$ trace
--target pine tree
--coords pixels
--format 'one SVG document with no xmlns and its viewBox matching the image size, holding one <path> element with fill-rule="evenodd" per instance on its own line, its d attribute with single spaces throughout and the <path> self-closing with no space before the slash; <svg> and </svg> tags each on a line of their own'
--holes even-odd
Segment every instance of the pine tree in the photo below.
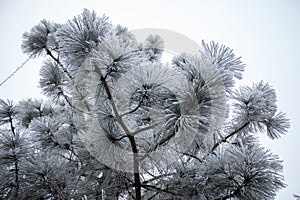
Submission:
<svg viewBox="0 0 300 200">
<path fill-rule="evenodd" d="M 202 44 L 202 48 L 197 56 L 183 53 L 174 57 L 171 64 L 164 63 L 161 59 L 165 43 L 159 35 L 149 35 L 143 44 L 138 43 L 132 33 L 122 26 L 113 26 L 106 16 L 98 17 L 96 13 L 85 9 L 82 14 L 75 17 L 64 24 L 58 24 L 43 20 L 23 35 L 22 50 L 32 58 L 41 57 L 46 58 L 40 70 L 40 86 L 47 100 L 27 99 L 15 104 L 11 101 L 0 100 L 0 199 L 7 199 L 216 199 L 274 199 L 278 190 L 285 187 L 282 172 L 282 163 L 277 156 L 260 146 L 257 136 L 261 133 L 266 133 L 271 139 L 275 139 L 286 133 L 289 127 L 289 122 L 284 113 L 277 110 L 275 90 L 268 84 L 262 81 L 251 86 L 235 88 L 235 79 L 241 79 L 245 66 L 229 47 L 213 42 Z"/>
</svg>

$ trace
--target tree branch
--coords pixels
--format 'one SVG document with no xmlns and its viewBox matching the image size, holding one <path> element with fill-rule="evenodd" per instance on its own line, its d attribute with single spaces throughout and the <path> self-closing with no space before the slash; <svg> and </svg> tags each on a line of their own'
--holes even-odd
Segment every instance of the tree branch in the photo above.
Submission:
<svg viewBox="0 0 300 200">
<path fill-rule="evenodd" d="M 240 195 L 240 194 L 243 189 L 243 187 L 247 186 L 252 179 L 253 177 L 254 179 L 255 175 L 253 176 L 252 177 L 248 179 L 244 179 L 243 183 L 240 184 L 236 186 L 236 189 L 229 194 L 225 196 L 215 199 L 216 200 L 225 200 L 238 196 L 236 195 Z"/>
<path fill-rule="evenodd" d="M 14 189 L 11 191 L 13 192 L 12 195 L 13 195 L 12 198 L 16 199 L 18 198 L 19 188 L 19 168 L 18 157 L 15 151 L 16 147 L 15 141 L 16 137 L 16 135 L 15 128 L 13 123 L 13 119 L 11 115 L 9 115 L 9 121 L 11 129 L 13 136 L 13 140 L 12 138 L 13 145 L 12 149 L 14 160 L 14 173 L 15 171 L 14 178 L 14 185 L 13 183 Z"/>
<path fill-rule="evenodd" d="M 131 147 L 133 154 L 133 163 L 134 167 L 133 171 L 134 175 L 134 182 L 136 197 L 137 200 L 140 200 L 141 198 L 141 183 L 140 179 L 139 162 L 137 159 L 138 153 L 138 151 L 134 136 L 132 134 L 124 122 L 122 118 L 119 113 L 114 100 L 111 93 L 110 89 L 100 69 L 96 66 L 95 67 L 95 71 L 98 75 L 103 86 L 106 92 L 107 96 L 107 97 L 110 101 L 116 120 L 120 125 L 123 129 L 127 135 L 127 136 L 129 139 L 131 146 Z"/>
<path fill-rule="evenodd" d="M 156 196 L 160 193 L 158 191 L 156 192 L 151 196 L 147 199 L 149 200 L 156 198 L 154 197 Z"/>
<path fill-rule="evenodd" d="M 116 141 L 119 141 L 126 137 L 129 137 L 126 135 L 124 135 L 118 138 L 113 139 Z"/>
<path fill-rule="evenodd" d="M 231 133 L 226 136 L 221 140 L 214 145 L 210 152 L 210 153 L 214 151 L 218 146 L 224 142 L 227 142 L 227 140 L 239 132 L 250 124 L 250 122 L 245 122 L 243 125 Z"/>
<path fill-rule="evenodd" d="M 128 193 L 131 197 L 132 199 L 136 199 L 135 198 L 131 192 L 130 191 L 127 183 L 125 183 L 125 186 Z"/>
<path fill-rule="evenodd" d="M 176 193 L 173 192 L 166 189 L 155 187 L 157 186 L 150 185 L 146 185 L 142 184 L 142 187 L 147 189 L 148 188 L 154 189 L 154 190 L 170 194 L 177 196 L 182 196 L 180 194 Z"/>
<path fill-rule="evenodd" d="M 203 160 L 202 160 L 196 156 L 185 152 L 183 153 L 182 154 L 193 158 L 197 160 L 201 163 L 203 163 Z"/>
<path fill-rule="evenodd" d="M 13 120 L 11 115 L 10 114 L 9 119 L 10 126 L 13 136 L 16 136 L 14 124 L 13 126 Z"/>
<path fill-rule="evenodd" d="M 148 180 L 143 181 L 142 184 L 146 184 L 153 181 L 157 180 L 161 178 L 166 177 L 177 174 L 175 173 L 171 173 L 167 174 L 163 174 L 156 176 L 155 176 L 152 178 Z"/>
<path fill-rule="evenodd" d="M 45 48 L 47 55 L 49 55 L 59 66 L 60 64 L 60 66 L 70 79 L 72 80 L 73 78 L 72 76 L 68 71 L 62 64 L 59 60 L 59 59 L 54 56 L 51 51 L 48 47 L 45 47 Z"/>
<path fill-rule="evenodd" d="M 73 106 L 70 100 L 69 101 L 69 97 L 64 93 L 63 89 L 59 87 L 60 93 L 64 98 L 69 106 L 72 108 L 73 108 Z"/>
<path fill-rule="evenodd" d="M 237 188 L 234 192 L 230 194 L 223 197 L 221 197 L 214 200 L 225 200 L 235 197 L 235 194 L 236 196 L 239 192 L 239 188 Z"/>
<path fill-rule="evenodd" d="M 83 100 L 87 110 L 88 110 L 90 113 L 91 109 L 86 100 L 85 98 L 84 100 L 84 97 L 81 93 L 79 87 L 78 89 L 78 85 L 75 86 L 75 87 L 78 94 L 80 94 L 80 98 L 82 98 L 79 100 Z M 77 106 L 76 109 L 77 110 L 80 112 L 85 112 L 82 110 L 80 110 Z"/>
<path fill-rule="evenodd" d="M 147 156 L 149 156 L 150 153 L 154 151 L 161 145 L 165 143 L 171 139 L 171 138 L 175 136 L 175 131 L 172 131 L 172 132 L 167 135 L 167 136 L 163 138 L 155 145 L 142 156 L 139 158 L 137 159 L 140 161 L 144 160 Z"/>
<path fill-rule="evenodd" d="M 153 124 L 148 126 L 138 129 L 135 131 L 134 131 L 131 133 L 133 136 L 138 134 L 139 133 L 153 128 L 157 126 L 158 124 L 159 123 L 155 123 Z"/>
<path fill-rule="evenodd" d="M 132 110 L 121 115 L 121 117 L 122 117 L 129 114 L 133 113 L 139 109 L 142 104 L 144 100 L 144 97 L 142 97 L 141 102 L 140 100 L 139 104 L 136 106 L 137 107 Z"/>
</svg>

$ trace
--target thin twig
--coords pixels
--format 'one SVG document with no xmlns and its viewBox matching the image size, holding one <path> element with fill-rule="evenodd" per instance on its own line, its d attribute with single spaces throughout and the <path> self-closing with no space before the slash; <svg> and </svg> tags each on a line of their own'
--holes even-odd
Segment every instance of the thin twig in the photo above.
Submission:
<svg viewBox="0 0 300 200">
<path fill-rule="evenodd" d="M 196 156 L 185 152 L 186 153 L 182 153 L 182 154 L 193 158 L 197 160 L 201 163 L 203 163 L 203 160 L 202 160 Z"/>
<path fill-rule="evenodd" d="M 166 174 L 162 174 L 157 176 L 151 175 L 154 177 L 148 180 L 143 181 L 142 184 L 146 184 L 153 181 L 157 180 L 161 178 L 166 177 L 177 174 L 175 173 L 170 173 Z"/>
<path fill-rule="evenodd" d="M 116 141 L 119 141 L 126 137 L 129 137 L 126 135 L 124 135 L 118 138 L 113 139 Z"/>
<path fill-rule="evenodd" d="M 121 114 L 121 117 L 125 116 L 129 114 L 131 114 L 138 110 L 142 104 L 144 100 L 144 97 L 142 97 L 141 102 L 140 100 L 139 104 L 136 106 L 137 107 L 132 110 L 123 114 Z"/>
<path fill-rule="evenodd" d="M 147 130 L 152 129 L 158 125 L 160 123 L 155 123 L 153 124 L 148 126 L 138 129 L 137 130 L 132 132 L 132 134 L 133 136 L 138 134 L 139 133 Z"/>
<path fill-rule="evenodd" d="M 5 79 L 0 83 L 0 87 L 6 82 L 13 76 L 22 68 L 23 68 L 26 63 L 31 59 L 29 58 L 23 62 L 20 66 L 16 68 L 16 70 L 12 73 Z"/>
<path fill-rule="evenodd" d="M 163 138 L 157 143 L 149 150 L 142 156 L 137 159 L 140 161 L 144 160 L 147 156 L 149 156 L 150 153 L 154 151 L 161 145 L 168 141 L 173 137 L 175 136 L 175 131 L 172 131 L 172 132 L 167 135 L 167 136 Z"/>
<path fill-rule="evenodd" d="M 180 194 L 176 193 L 173 192 L 166 189 L 155 187 L 157 186 L 150 185 L 146 185 L 142 184 L 142 187 L 147 189 L 148 188 L 155 189 L 157 191 L 161 191 L 162 192 L 171 194 L 177 196 L 182 196 Z"/>
<path fill-rule="evenodd" d="M 241 127 L 240 127 L 231 133 L 226 136 L 221 140 L 214 145 L 210 152 L 213 152 L 218 146 L 224 142 L 227 142 L 228 139 L 236 134 L 249 125 L 249 122 L 244 123 Z"/>
<path fill-rule="evenodd" d="M 73 78 L 72 76 L 68 71 L 62 64 L 59 60 L 59 59 L 54 56 L 49 48 L 45 47 L 45 48 L 47 55 L 49 55 L 55 62 L 56 60 L 56 62 L 63 70 L 72 81 Z"/>
</svg>

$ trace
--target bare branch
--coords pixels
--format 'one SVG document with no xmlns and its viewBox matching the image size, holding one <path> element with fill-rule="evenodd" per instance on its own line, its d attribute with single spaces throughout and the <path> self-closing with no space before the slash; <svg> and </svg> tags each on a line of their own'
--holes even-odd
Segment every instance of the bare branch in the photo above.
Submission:
<svg viewBox="0 0 300 200">
<path fill-rule="evenodd" d="M 194 155 L 193 155 L 185 152 L 181 154 L 188 156 L 197 160 L 201 163 L 203 163 L 203 160 Z"/>
<path fill-rule="evenodd" d="M 155 123 L 153 124 L 148 126 L 138 129 L 130 134 L 134 135 L 132 136 L 136 135 L 141 132 L 155 128 L 159 123 Z"/>
<path fill-rule="evenodd" d="M 167 136 L 163 138 L 155 145 L 142 156 L 139 158 L 137 159 L 140 161 L 144 160 L 151 152 L 156 150 L 159 146 L 165 143 L 171 139 L 171 138 L 175 136 L 175 131 L 172 131 L 172 132 L 167 135 Z"/>
<path fill-rule="evenodd" d="M 45 49 L 47 53 L 47 55 L 49 55 L 57 64 L 58 62 L 58 64 L 63 70 L 72 81 L 73 78 L 72 76 L 68 71 L 62 64 L 59 60 L 59 59 L 54 56 L 51 51 L 48 47 L 45 47 Z"/>
<path fill-rule="evenodd" d="M 131 114 L 138 110 L 142 104 L 144 99 L 145 98 L 142 98 L 138 105 L 136 106 L 137 107 L 132 110 L 121 115 L 121 117 L 125 116 L 129 114 Z"/>
<path fill-rule="evenodd" d="M 212 152 L 221 144 L 225 142 L 227 142 L 227 140 L 236 134 L 249 125 L 250 122 L 247 122 L 245 123 L 240 127 L 231 133 L 226 136 L 221 140 L 214 145 L 210 152 Z"/>
<path fill-rule="evenodd" d="M 113 139 L 116 141 L 119 141 L 126 137 L 129 137 L 126 135 L 124 135 L 118 138 Z"/>
</svg>

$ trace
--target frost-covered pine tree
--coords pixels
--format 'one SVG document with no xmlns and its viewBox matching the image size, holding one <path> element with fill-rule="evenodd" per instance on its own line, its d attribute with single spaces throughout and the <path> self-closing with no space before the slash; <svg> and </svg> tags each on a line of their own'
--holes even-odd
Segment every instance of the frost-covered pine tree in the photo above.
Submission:
<svg viewBox="0 0 300 200">
<path fill-rule="evenodd" d="M 164 47 L 163 39 L 157 35 L 149 35 L 143 44 L 138 43 L 132 33 L 122 26 L 113 26 L 106 16 L 98 17 L 95 12 L 84 10 L 82 14 L 75 17 L 64 24 L 58 24 L 43 20 L 28 32 L 24 33 L 22 50 L 32 58 L 44 57 L 45 61 L 40 70 L 40 86 L 47 100 L 26 99 L 15 104 L 11 101 L 0 100 L 0 199 L 205 199 L 209 200 L 242 199 L 274 199 L 277 191 L 285 186 L 282 173 L 282 163 L 278 157 L 259 145 L 258 134 L 265 133 L 272 139 L 278 138 L 289 129 L 289 122 L 284 113 L 277 110 L 275 90 L 264 81 L 237 89 L 233 87 L 236 79 L 241 79 L 244 65 L 229 47 L 212 42 L 203 43 L 198 55 L 183 53 L 174 57 L 171 63 L 164 63 L 161 59 Z"/>
</svg>

